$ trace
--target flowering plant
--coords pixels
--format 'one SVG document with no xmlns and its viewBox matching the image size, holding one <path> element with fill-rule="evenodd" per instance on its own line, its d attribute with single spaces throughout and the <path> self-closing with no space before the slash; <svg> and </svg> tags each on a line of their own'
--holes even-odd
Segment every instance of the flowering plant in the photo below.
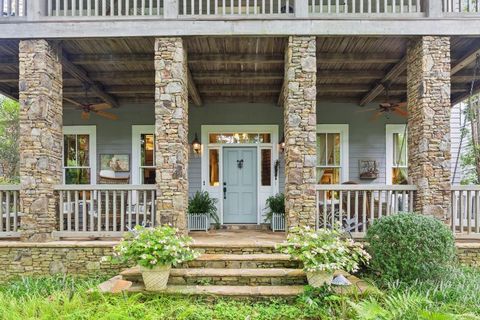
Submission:
<svg viewBox="0 0 480 320">
<path fill-rule="evenodd" d="M 329 229 L 320 229 L 316 231 L 308 227 L 302 228 L 294 228 L 288 237 L 287 241 L 281 245 L 282 251 L 303 262 L 304 270 L 308 272 L 315 272 L 320 271 L 333 272 L 337 270 L 343 270 L 349 272 L 354 272 L 358 270 L 361 263 L 367 264 L 370 258 L 369 254 L 364 250 L 362 244 L 354 242 L 354 240 L 346 237 L 339 228 Z"/>
<path fill-rule="evenodd" d="M 186 261 L 192 260 L 198 257 L 198 253 L 189 247 L 192 241 L 191 237 L 177 235 L 178 230 L 169 226 L 163 226 L 155 228 L 146 228 L 141 226 L 137 226 L 114 248 L 115 252 L 115 259 L 123 261 L 133 261 L 143 267 L 151 269 L 156 266 L 177 265 Z"/>
</svg>

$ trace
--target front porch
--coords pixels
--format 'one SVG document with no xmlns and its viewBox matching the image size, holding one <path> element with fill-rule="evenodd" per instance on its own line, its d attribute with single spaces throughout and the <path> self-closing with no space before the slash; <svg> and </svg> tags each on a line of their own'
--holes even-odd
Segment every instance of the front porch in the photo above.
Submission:
<svg viewBox="0 0 480 320">
<path fill-rule="evenodd" d="M 20 99 L 23 115 L 21 122 L 22 136 L 21 186 L 1 188 L 0 237 L 21 237 L 25 240 L 47 240 L 51 238 L 115 238 L 136 225 L 174 224 L 186 232 L 187 198 L 203 189 L 216 199 L 222 224 L 265 224 L 265 199 L 279 192 L 285 192 L 287 230 L 295 226 L 328 227 L 340 222 L 354 237 L 362 237 L 376 218 L 407 210 L 436 216 L 445 221 L 460 238 L 478 237 L 480 220 L 478 206 L 480 188 L 452 186 L 450 132 L 460 127 L 451 124 L 450 105 L 465 98 L 479 44 L 476 38 L 448 37 L 389 38 L 309 37 L 242 37 L 94 39 L 87 40 L 65 39 L 61 45 L 46 40 L 2 41 L 1 54 L 13 62 L 18 55 L 19 63 L 8 63 L 0 89 L 11 97 Z M 381 101 L 394 105 L 405 101 L 409 103 L 406 112 L 376 113 Z M 90 105 L 107 104 L 110 110 L 92 110 Z M 124 184 L 104 184 L 105 180 L 122 180 Z M 367 164 L 373 164 L 370 172 L 361 172 Z M 418 64 L 418 57 L 425 57 L 428 64 Z M 199 140 L 200 149 L 193 149 L 193 140 Z M 105 170 L 114 173 L 106 179 Z M 429 84 L 428 90 L 418 84 Z M 243 182 L 235 186 L 237 177 Z"/>
</svg>

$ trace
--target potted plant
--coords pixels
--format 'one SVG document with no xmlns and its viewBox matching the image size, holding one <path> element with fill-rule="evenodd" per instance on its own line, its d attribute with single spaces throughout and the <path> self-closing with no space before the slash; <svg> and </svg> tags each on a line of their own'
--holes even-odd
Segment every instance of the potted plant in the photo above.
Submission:
<svg viewBox="0 0 480 320">
<path fill-rule="evenodd" d="M 219 219 L 217 213 L 217 207 L 216 205 L 217 199 L 211 197 L 207 191 L 197 191 L 194 196 L 189 199 L 188 210 L 188 222 L 189 230 L 203 230 L 208 231 L 209 226 L 212 219 L 217 227 L 220 225 Z"/>
<path fill-rule="evenodd" d="M 146 228 L 138 225 L 131 233 L 126 234 L 126 237 L 114 248 L 117 259 L 126 262 L 134 262 L 139 265 L 145 286 L 147 291 L 157 291 L 165 289 L 167 284 L 170 272 L 171 266 L 175 266 L 184 262 L 192 260 L 198 257 L 198 253 L 189 247 L 192 239 L 186 236 L 181 236 L 177 234 L 178 230 L 169 226 L 163 226 L 155 228 Z"/>
<path fill-rule="evenodd" d="M 354 240 L 345 236 L 338 228 L 330 229 L 320 229 L 316 231 L 308 227 L 302 228 L 294 228 L 288 237 L 286 242 L 281 245 L 282 251 L 303 262 L 304 269 L 306 273 L 309 284 L 313 287 L 320 287 L 326 284 L 330 284 L 333 278 L 334 272 L 338 270 L 342 270 L 348 272 L 356 272 L 361 264 L 366 264 L 370 258 L 369 254 L 364 250 L 362 244 L 354 242 Z"/>
<path fill-rule="evenodd" d="M 270 196 L 266 201 L 267 206 L 267 210 L 266 221 L 271 223 L 271 227 L 272 231 L 285 231 L 285 197 L 283 193 L 281 193 L 274 196 Z"/>
</svg>

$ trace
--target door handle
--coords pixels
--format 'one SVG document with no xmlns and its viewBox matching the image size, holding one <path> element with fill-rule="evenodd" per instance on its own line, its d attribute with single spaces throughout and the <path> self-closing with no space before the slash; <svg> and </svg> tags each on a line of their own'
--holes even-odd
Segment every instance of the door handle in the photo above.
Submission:
<svg viewBox="0 0 480 320">
<path fill-rule="evenodd" d="M 226 199 L 226 195 L 227 191 L 226 182 L 224 182 L 223 184 L 224 188 L 223 186 L 223 191 L 224 201 Z"/>
</svg>

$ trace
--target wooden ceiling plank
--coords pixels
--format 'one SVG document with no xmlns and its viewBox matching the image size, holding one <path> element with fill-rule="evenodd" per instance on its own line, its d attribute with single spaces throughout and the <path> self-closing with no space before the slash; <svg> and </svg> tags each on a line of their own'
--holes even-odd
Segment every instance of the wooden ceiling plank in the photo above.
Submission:
<svg viewBox="0 0 480 320">
<path fill-rule="evenodd" d="M 19 78 L 19 74 L 17 73 L 11 73 L 1 74 L 0 72 L 0 83 L 17 83 L 18 85 Z"/>
<path fill-rule="evenodd" d="M 397 77 L 404 73 L 407 67 L 407 61 L 406 56 L 403 58 L 389 70 L 376 86 L 365 95 L 360 101 L 360 106 L 364 106 L 377 98 L 385 89 L 386 83 L 390 83 L 394 81 Z"/>
<path fill-rule="evenodd" d="M 477 56 L 480 56 L 480 50 L 479 45 L 480 47 L 480 42 L 477 42 L 479 46 L 477 46 L 459 59 L 457 60 L 456 64 L 453 65 L 451 69 L 451 76 L 455 75 L 457 73 L 468 66 L 469 65 L 475 62 L 477 58 Z"/>
<path fill-rule="evenodd" d="M 202 100 L 200 94 L 196 85 L 193 78 L 189 68 L 187 66 L 188 85 L 188 89 L 189 95 L 195 105 L 195 106 L 200 107 L 202 106 Z"/>
<path fill-rule="evenodd" d="M 62 62 L 63 70 L 82 82 L 90 85 L 90 90 L 97 96 L 117 109 L 119 106 L 117 100 L 112 96 L 104 91 L 102 87 L 91 79 L 86 71 L 81 67 L 77 66 L 69 60 L 69 56 L 67 52 L 63 51 L 63 58 Z"/>
</svg>

